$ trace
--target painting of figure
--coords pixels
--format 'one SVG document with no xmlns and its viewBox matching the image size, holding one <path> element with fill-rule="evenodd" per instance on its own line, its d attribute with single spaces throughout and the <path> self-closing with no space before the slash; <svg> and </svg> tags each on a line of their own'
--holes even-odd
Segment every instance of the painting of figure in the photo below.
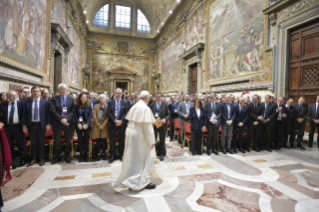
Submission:
<svg viewBox="0 0 319 212">
<path fill-rule="evenodd" d="M 136 83 L 134 89 L 136 91 L 141 91 L 142 87 L 148 90 L 149 86 L 148 80 L 150 75 L 150 62 L 149 58 L 119 55 L 103 54 L 94 54 L 93 61 L 93 90 L 98 92 L 105 91 L 110 91 L 109 85 L 110 87 L 108 76 L 108 71 L 118 70 L 119 67 L 127 71 L 131 71 L 136 73 L 135 78 Z"/>
<path fill-rule="evenodd" d="M 264 28 L 264 17 L 262 11 L 264 4 L 264 0 L 257 0 L 253 1 L 249 0 L 217 0 L 210 6 L 209 11 L 209 34 L 207 68 L 208 66 L 208 80 L 213 80 L 223 78 L 229 78 L 235 76 L 242 76 L 261 71 L 263 70 L 263 66 L 262 62 L 263 58 Z"/>
<path fill-rule="evenodd" d="M 60 24 L 60 25 L 65 32 L 66 32 L 66 21 L 67 9 L 67 5 L 65 0 L 52 0 L 52 5 L 51 10 L 52 8 L 51 17 L 51 21 L 52 23 L 56 23 Z"/>
<path fill-rule="evenodd" d="M 182 84 L 181 77 L 182 77 L 181 73 L 182 73 L 181 61 L 178 57 L 181 55 L 182 51 L 181 40 L 182 42 L 182 36 L 180 35 L 176 38 L 164 49 L 162 57 L 163 57 L 162 76 L 162 85 L 164 90 L 166 91 L 171 90 L 180 89 L 180 88 Z"/>
<path fill-rule="evenodd" d="M 40 0 L 36 1 L 30 0 L 0 0 L 0 54 L 4 56 L 12 59 L 18 62 L 43 72 L 46 72 L 46 60 L 47 54 L 46 39 L 47 31 L 46 27 L 47 23 L 47 0 Z"/>
<path fill-rule="evenodd" d="M 192 47 L 199 43 L 203 43 L 204 41 L 205 33 L 205 29 L 203 23 L 204 18 L 203 15 L 203 7 L 201 6 L 195 11 L 191 14 L 187 20 L 186 24 L 185 43 L 185 50 L 189 50 Z"/>
<path fill-rule="evenodd" d="M 82 64 L 81 44 L 81 40 L 71 20 L 69 18 L 68 20 L 69 24 L 68 24 L 70 27 L 68 31 L 68 35 L 70 39 L 74 46 L 73 47 L 70 51 L 68 57 L 68 82 L 73 85 L 80 87 L 81 85 L 81 77 L 82 69 L 81 62 Z"/>
</svg>

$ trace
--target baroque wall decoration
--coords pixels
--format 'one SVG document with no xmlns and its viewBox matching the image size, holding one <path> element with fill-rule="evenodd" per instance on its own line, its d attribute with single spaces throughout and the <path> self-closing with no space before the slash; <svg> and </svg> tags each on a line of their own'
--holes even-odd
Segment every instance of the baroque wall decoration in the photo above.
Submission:
<svg viewBox="0 0 319 212">
<path fill-rule="evenodd" d="M 56 23 L 60 24 L 60 25 L 65 32 L 67 31 L 67 10 L 68 12 L 67 2 L 64 0 L 52 0 L 52 4 L 51 11 L 52 9 L 51 16 L 51 21 L 52 23 Z"/>
</svg>

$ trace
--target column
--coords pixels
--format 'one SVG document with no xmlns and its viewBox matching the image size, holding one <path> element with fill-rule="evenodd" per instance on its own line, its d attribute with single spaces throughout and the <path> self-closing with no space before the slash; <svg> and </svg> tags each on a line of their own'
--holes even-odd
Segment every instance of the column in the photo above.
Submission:
<svg viewBox="0 0 319 212">
<path fill-rule="evenodd" d="M 130 92 L 134 92 L 134 80 L 132 79 L 130 79 Z"/>
<path fill-rule="evenodd" d="M 114 92 L 114 79 L 112 79 L 114 78 L 110 79 L 110 88 L 109 91 L 110 89 L 110 94 L 108 95 L 112 96 Z"/>
</svg>

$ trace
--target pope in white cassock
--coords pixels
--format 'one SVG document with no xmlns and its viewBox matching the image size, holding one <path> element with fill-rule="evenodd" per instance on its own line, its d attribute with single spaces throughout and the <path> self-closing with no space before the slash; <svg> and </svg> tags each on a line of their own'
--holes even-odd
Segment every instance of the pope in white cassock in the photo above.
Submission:
<svg viewBox="0 0 319 212">
<path fill-rule="evenodd" d="M 155 185 L 150 182 L 150 173 L 152 169 L 156 156 L 155 148 L 154 147 L 155 141 L 153 125 L 155 119 L 152 112 L 148 106 L 150 99 L 150 94 L 146 91 L 142 91 L 140 94 L 140 101 L 135 104 L 129 111 L 126 117 L 126 119 L 130 122 L 126 130 L 126 136 L 125 147 L 122 166 L 122 170 L 120 175 L 112 187 L 116 188 L 127 187 L 132 190 L 140 190 L 144 188 L 149 189 L 155 189 L 157 185 Z"/>
</svg>

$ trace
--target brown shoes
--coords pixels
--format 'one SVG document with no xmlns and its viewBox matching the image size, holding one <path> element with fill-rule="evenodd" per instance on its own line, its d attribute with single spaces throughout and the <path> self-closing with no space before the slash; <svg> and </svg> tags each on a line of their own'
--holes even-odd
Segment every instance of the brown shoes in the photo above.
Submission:
<svg viewBox="0 0 319 212">
<path fill-rule="evenodd" d="M 41 166 L 45 165 L 45 162 L 42 158 L 39 163 L 39 166 Z"/>
<path fill-rule="evenodd" d="M 32 160 L 31 162 L 27 164 L 27 167 L 33 166 L 37 161 L 36 160 Z"/>
</svg>

